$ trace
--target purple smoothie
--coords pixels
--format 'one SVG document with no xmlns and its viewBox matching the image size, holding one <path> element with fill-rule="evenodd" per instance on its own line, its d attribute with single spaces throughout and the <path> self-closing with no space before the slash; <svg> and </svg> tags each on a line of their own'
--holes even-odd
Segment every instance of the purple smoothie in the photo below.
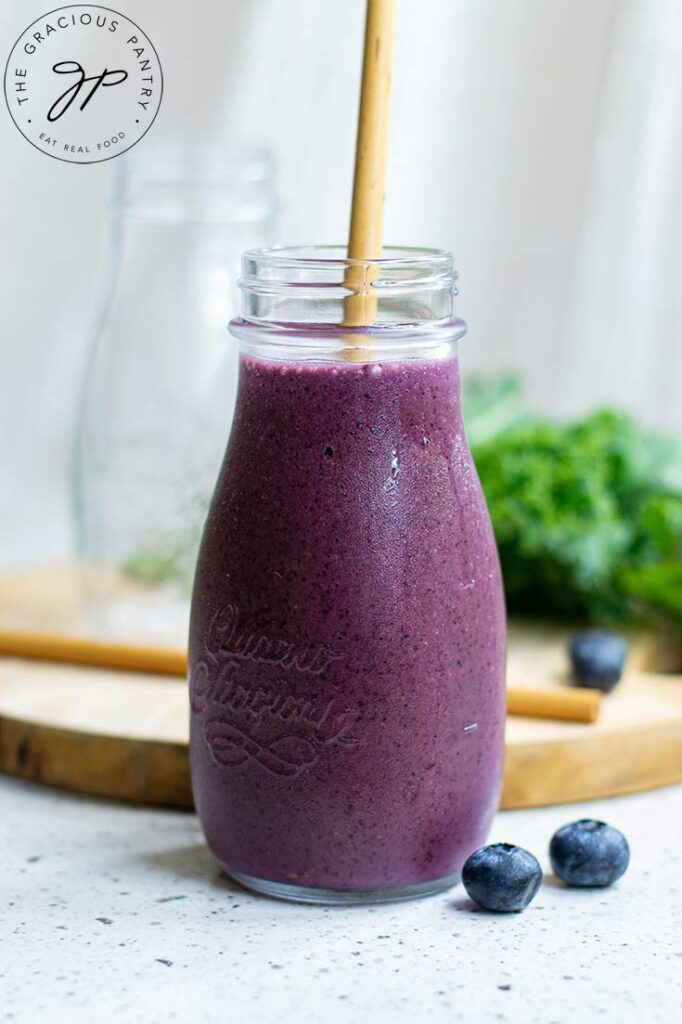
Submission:
<svg viewBox="0 0 682 1024">
<path fill-rule="evenodd" d="M 505 618 L 498 559 L 487 511 L 461 422 L 457 359 L 373 363 L 265 362 L 242 355 L 238 399 L 232 433 L 204 533 L 195 583 L 190 636 L 192 777 L 196 804 L 211 851 L 229 874 L 291 885 L 347 891 L 396 889 L 456 876 L 468 854 L 484 843 L 498 801 L 503 755 Z"/>
</svg>

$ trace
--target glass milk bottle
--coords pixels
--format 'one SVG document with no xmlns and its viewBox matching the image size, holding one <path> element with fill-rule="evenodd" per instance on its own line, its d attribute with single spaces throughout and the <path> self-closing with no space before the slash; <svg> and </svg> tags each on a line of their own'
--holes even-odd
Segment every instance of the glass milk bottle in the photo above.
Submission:
<svg viewBox="0 0 682 1024">
<path fill-rule="evenodd" d="M 114 268 L 85 385 L 74 463 L 74 505 L 78 553 L 84 568 L 86 606 L 94 629 L 117 637 L 183 644 L 186 640 L 190 588 L 201 530 L 228 433 L 237 379 L 237 356 L 224 343 L 224 325 L 234 312 L 236 296 L 232 286 L 244 246 L 269 242 L 274 212 L 272 159 L 261 151 L 230 152 L 140 148 L 121 160 L 113 222 L 115 238 Z"/>
<path fill-rule="evenodd" d="M 223 869 L 242 884 L 264 893 L 302 901 L 342 903 L 403 899 L 444 889 L 457 881 L 464 859 L 484 842 L 498 802 L 503 758 L 505 617 L 500 570 L 490 521 L 462 425 L 457 345 L 467 328 L 453 313 L 455 275 L 450 254 L 434 250 L 387 249 L 381 261 L 353 264 L 353 276 L 374 300 L 377 315 L 369 329 L 343 326 L 349 266 L 341 248 L 248 251 L 243 258 L 242 315 L 230 324 L 240 348 L 239 388 L 231 435 L 205 527 L 194 587 L 190 635 L 191 761 L 195 801 L 209 845 Z"/>
</svg>

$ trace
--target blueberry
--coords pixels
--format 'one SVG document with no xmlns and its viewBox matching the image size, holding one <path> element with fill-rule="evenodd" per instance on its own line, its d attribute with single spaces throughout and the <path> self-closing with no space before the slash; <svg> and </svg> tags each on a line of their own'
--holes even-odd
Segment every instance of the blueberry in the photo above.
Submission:
<svg viewBox="0 0 682 1024">
<path fill-rule="evenodd" d="M 627 642 L 622 636 L 616 633 L 600 630 L 592 630 L 578 634 L 570 643 L 569 650 L 575 684 L 581 687 L 594 688 L 606 693 L 610 692 L 620 680 L 628 650 Z"/>
<path fill-rule="evenodd" d="M 612 884 L 624 874 L 629 864 L 630 853 L 627 841 L 621 832 L 603 822 L 590 819 L 583 819 L 563 826 L 552 836 L 549 849 L 551 864 L 556 875 L 568 885 L 584 887 L 604 887 Z"/>
<path fill-rule="evenodd" d="M 506 843 L 498 843 L 478 849 L 465 862 L 462 873 L 463 884 L 470 898 L 486 910 L 501 912 L 515 912 L 525 909 L 537 893 L 542 879 L 542 870 L 536 858 L 525 849 Z"/>
</svg>

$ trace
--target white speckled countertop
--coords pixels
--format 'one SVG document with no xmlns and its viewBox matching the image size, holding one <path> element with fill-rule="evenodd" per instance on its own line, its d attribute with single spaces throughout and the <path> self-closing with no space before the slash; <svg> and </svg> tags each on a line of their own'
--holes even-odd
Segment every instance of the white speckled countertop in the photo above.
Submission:
<svg viewBox="0 0 682 1024">
<path fill-rule="evenodd" d="M 318 908 L 281 903 L 246 894 L 219 876 L 204 845 L 195 816 L 87 800 L 0 777 L 0 1021 L 138 1024 L 175 1021 L 265 1024 L 385 1024 L 517 1022 L 521 1024 L 671 1023 L 682 1007 L 682 787 L 610 801 L 498 815 L 491 838 L 519 843 L 534 851 L 547 868 L 546 847 L 552 831 L 566 821 L 589 815 L 606 819 L 626 832 L 632 846 L 631 870 L 610 890 L 568 891 L 549 877 L 531 907 L 521 915 L 497 916 L 474 911 L 461 888 L 426 900 L 371 908 Z"/>
</svg>

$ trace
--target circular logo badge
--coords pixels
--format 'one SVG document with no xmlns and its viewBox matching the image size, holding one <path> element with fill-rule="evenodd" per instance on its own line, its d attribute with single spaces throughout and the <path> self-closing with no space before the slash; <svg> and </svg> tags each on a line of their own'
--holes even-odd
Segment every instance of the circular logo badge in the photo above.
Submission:
<svg viewBox="0 0 682 1024">
<path fill-rule="evenodd" d="M 86 164 L 100 162 L 121 154 L 137 143 L 151 127 L 161 103 L 163 84 L 162 70 L 156 50 L 144 32 L 127 17 L 108 8 L 88 3 L 62 7 L 37 19 L 23 32 L 10 52 L 5 71 L 4 88 L 10 115 L 25 138 L 39 150 L 63 161 Z"/>
</svg>

